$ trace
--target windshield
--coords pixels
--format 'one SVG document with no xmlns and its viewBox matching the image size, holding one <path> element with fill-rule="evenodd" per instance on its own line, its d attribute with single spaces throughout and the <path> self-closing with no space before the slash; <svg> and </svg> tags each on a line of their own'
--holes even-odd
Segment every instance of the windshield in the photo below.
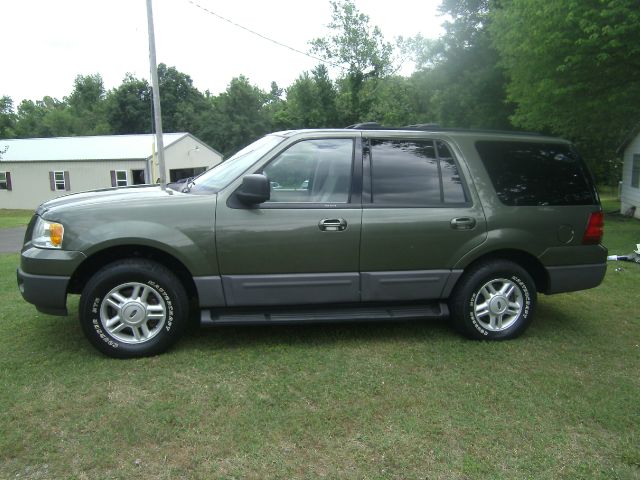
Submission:
<svg viewBox="0 0 640 480">
<path fill-rule="evenodd" d="M 242 149 L 230 158 L 209 170 L 192 180 L 191 185 L 190 192 L 195 193 L 215 193 L 225 187 L 235 179 L 242 173 L 248 169 L 265 154 L 281 142 L 284 138 L 276 135 L 267 135 Z"/>
</svg>

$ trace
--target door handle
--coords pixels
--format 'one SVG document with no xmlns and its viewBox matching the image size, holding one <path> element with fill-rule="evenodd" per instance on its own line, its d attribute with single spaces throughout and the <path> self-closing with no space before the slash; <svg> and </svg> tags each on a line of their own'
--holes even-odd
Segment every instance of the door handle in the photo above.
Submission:
<svg viewBox="0 0 640 480">
<path fill-rule="evenodd" d="M 450 223 L 451 228 L 461 230 L 469 230 L 474 228 L 476 224 L 476 220 L 471 217 L 459 217 L 451 220 Z"/>
<path fill-rule="evenodd" d="M 347 227 L 347 223 L 345 219 L 341 218 L 329 219 L 325 218 L 319 222 L 318 226 L 321 231 L 344 231 Z"/>
</svg>

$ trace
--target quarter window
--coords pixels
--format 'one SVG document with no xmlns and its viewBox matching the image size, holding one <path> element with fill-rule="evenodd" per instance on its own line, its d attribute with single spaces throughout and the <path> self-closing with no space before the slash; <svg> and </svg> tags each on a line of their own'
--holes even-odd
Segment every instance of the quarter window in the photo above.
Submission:
<svg viewBox="0 0 640 480">
<path fill-rule="evenodd" d="M 318 139 L 302 141 L 293 145 L 278 156 L 265 167 L 263 172 L 269 179 L 271 186 L 271 200 L 267 203 L 347 203 L 349 199 L 351 182 L 353 154 L 353 139 Z"/>
<path fill-rule="evenodd" d="M 590 176 L 578 154 L 567 144 L 503 141 L 478 141 L 476 147 L 498 196 L 503 204 L 514 206 L 575 205 L 594 205 L 597 201 L 595 190 Z"/>
<path fill-rule="evenodd" d="M 465 203 L 466 197 L 456 163 L 448 147 L 441 141 L 371 139 L 372 204 L 386 206 L 436 206 L 448 203 Z"/>
</svg>

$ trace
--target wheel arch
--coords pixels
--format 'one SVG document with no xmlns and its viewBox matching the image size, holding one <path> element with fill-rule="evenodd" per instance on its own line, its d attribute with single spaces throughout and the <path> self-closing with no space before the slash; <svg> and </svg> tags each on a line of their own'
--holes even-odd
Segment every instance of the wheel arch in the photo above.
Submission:
<svg viewBox="0 0 640 480">
<path fill-rule="evenodd" d="M 186 266 L 178 259 L 174 256 L 160 249 L 154 247 L 141 245 L 129 244 L 108 247 L 99 251 L 95 252 L 84 260 L 75 270 L 70 279 L 67 289 L 67 293 L 81 293 L 84 286 L 92 275 L 106 265 L 115 261 L 130 258 L 139 258 L 153 260 L 167 267 L 178 277 L 185 289 L 189 297 L 197 299 L 197 291 L 192 274 Z"/>
<path fill-rule="evenodd" d="M 506 260 L 514 262 L 526 270 L 533 279 L 538 292 L 543 292 L 547 291 L 549 286 L 549 276 L 545 268 L 538 258 L 531 254 L 525 251 L 514 249 L 500 249 L 482 255 L 476 258 L 464 267 L 464 272 L 468 271 L 481 263 L 489 262 L 493 260 Z"/>
</svg>

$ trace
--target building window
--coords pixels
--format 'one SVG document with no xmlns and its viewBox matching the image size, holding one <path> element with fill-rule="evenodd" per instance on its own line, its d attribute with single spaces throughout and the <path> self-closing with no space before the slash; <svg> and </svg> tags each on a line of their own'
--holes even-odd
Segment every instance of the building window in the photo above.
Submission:
<svg viewBox="0 0 640 480">
<path fill-rule="evenodd" d="M 123 170 L 111 170 L 110 174 L 111 176 L 111 187 L 124 187 L 128 185 L 127 171 Z"/>
<path fill-rule="evenodd" d="M 49 174 L 50 183 L 50 187 L 52 191 L 70 191 L 69 171 L 50 171 Z"/>
<path fill-rule="evenodd" d="M 10 191 L 12 190 L 11 177 L 10 172 L 0 172 L 0 190 L 6 190 Z"/>
<path fill-rule="evenodd" d="M 640 154 L 634 154 L 633 159 L 632 167 L 631 182 L 631 186 L 635 188 L 640 188 Z"/>
</svg>

